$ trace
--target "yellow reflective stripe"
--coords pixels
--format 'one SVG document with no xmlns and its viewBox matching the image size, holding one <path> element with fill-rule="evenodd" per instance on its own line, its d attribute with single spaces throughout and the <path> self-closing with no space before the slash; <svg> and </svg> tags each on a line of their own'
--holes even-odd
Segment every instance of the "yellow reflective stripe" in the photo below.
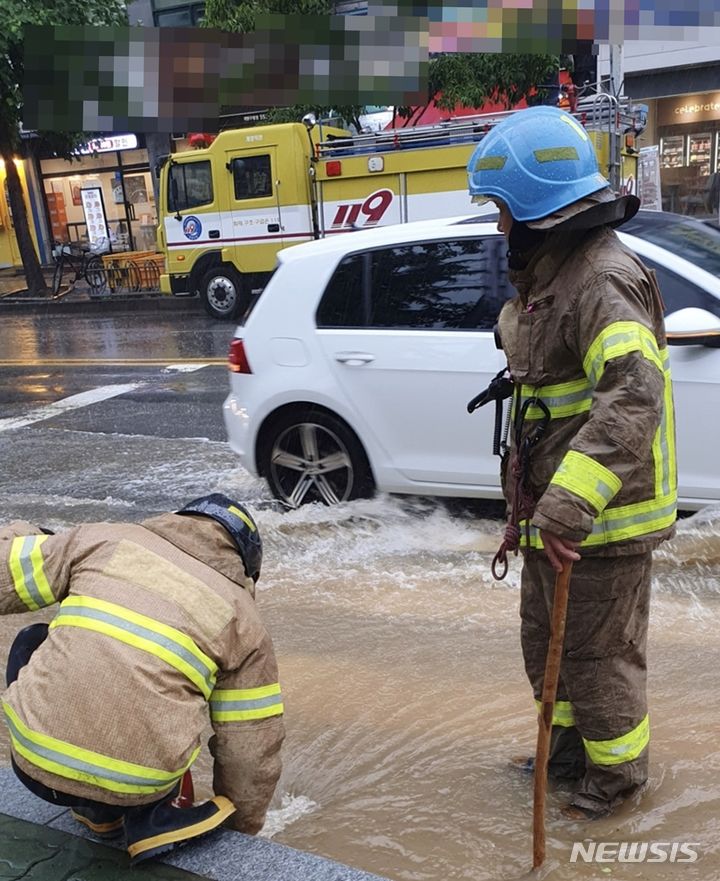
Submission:
<svg viewBox="0 0 720 881">
<path fill-rule="evenodd" d="M 607 505 L 622 487 L 622 482 L 615 474 L 591 457 L 576 451 L 570 450 L 564 457 L 551 480 L 551 484 L 559 486 L 578 496 L 591 504 L 599 515 Z"/>
<path fill-rule="evenodd" d="M 520 390 L 521 406 L 530 398 L 539 397 L 548 408 L 552 418 L 563 418 L 589 411 L 592 403 L 592 385 L 586 377 L 577 380 L 546 386 L 537 387 L 522 385 Z M 541 419 L 545 415 L 538 406 L 530 406 L 526 412 L 526 419 L 532 420 Z"/>
<path fill-rule="evenodd" d="M 661 422 L 653 444 L 653 454 L 655 458 L 655 479 L 656 495 L 666 494 L 677 489 L 677 481 L 674 412 L 671 377 L 669 365 L 669 356 L 667 347 L 660 351 L 665 367 L 664 400 L 663 412 Z"/>
<path fill-rule="evenodd" d="M 175 668 L 196 685 L 208 700 L 212 692 L 218 668 L 214 661 L 203 652 L 190 637 L 176 629 L 116 604 L 90 597 L 68 597 L 61 605 L 58 614 L 51 624 L 51 629 L 60 626 L 74 626 L 98 632 L 154 655 Z"/>
<path fill-rule="evenodd" d="M 507 156 L 491 156 L 479 157 L 475 165 L 475 171 L 488 170 L 501 170 L 505 165 L 507 160 Z"/>
<path fill-rule="evenodd" d="M 649 718 L 647 714 L 644 719 L 633 729 L 625 735 L 611 740 L 597 741 L 582 739 L 588 756 L 595 765 L 615 765 L 635 760 L 648 745 L 650 737 Z"/>
<path fill-rule="evenodd" d="M 41 545 L 49 537 L 46 535 L 16 537 L 12 540 L 9 558 L 9 567 L 15 590 L 21 600 L 28 609 L 33 611 L 54 604 L 56 600 L 53 594 L 44 571 Z"/>
<path fill-rule="evenodd" d="M 575 721 L 571 703 L 567 701 L 556 701 L 553 706 L 552 725 L 563 727 L 575 727 Z M 535 702 L 538 714 L 542 713 L 542 701 L 536 700 Z"/>
<path fill-rule="evenodd" d="M 256 526 L 255 524 L 246 513 L 242 511 L 234 505 L 229 506 L 228 511 L 241 519 L 248 527 L 252 532 L 256 532 Z"/>
<path fill-rule="evenodd" d="M 210 698 L 210 709 L 212 722 L 220 722 L 245 721 L 270 717 L 280 715 L 284 712 L 284 707 L 279 683 L 247 689 L 215 689 Z"/>
<path fill-rule="evenodd" d="M 119 793 L 150 794 L 168 789 L 174 782 L 180 778 L 195 760 L 200 750 L 200 746 L 194 750 L 188 762 L 179 770 L 170 772 L 117 759 L 79 747 L 56 738 L 36 732 L 23 723 L 9 704 L 3 703 L 14 750 L 32 764 L 57 775 Z"/>
<path fill-rule="evenodd" d="M 676 493 L 672 491 L 667 496 L 614 508 L 607 508 L 594 520 L 592 532 L 581 542 L 581 547 L 598 545 L 640 537 L 662 530 L 672 525 L 676 518 Z M 543 545 L 537 528 L 523 519 L 520 523 L 520 538 L 521 546 L 528 547 L 525 530 L 529 528 L 530 538 L 529 548 L 541 549 Z"/>
<path fill-rule="evenodd" d="M 562 122 L 566 124 L 571 126 L 575 131 L 584 141 L 588 141 L 588 136 L 586 132 L 582 126 L 572 117 L 564 114 L 560 118 Z"/>
<path fill-rule="evenodd" d="M 533 151 L 535 159 L 540 163 L 555 161 L 570 160 L 578 160 L 579 158 L 576 148 L 571 146 L 537 149 Z"/>
<path fill-rule="evenodd" d="M 645 358 L 653 363 L 664 373 L 664 369 L 656 338 L 651 330 L 638 322 L 630 321 L 613 322 L 602 330 L 591 344 L 583 361 L 583 368 L 590 382 L 595 386 L 603 375 L 606 362 L 636 351 L 641 353 Z"/>
</svg>

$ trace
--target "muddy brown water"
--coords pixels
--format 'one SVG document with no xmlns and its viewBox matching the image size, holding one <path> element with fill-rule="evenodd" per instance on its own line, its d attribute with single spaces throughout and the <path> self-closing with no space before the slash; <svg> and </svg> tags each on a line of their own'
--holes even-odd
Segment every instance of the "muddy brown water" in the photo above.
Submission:
<svg viewBox="0 0 720 881">
<path fill-rule="evenodd" d="M 536 726 L 519 647 L 519 561 L 513 559 L 508 580 L 498 585 L 489 575 L 489 562 L 498 540 L 500 523 L 449 513 L 445 507 L 380 499 L 327 509 L 313 507 L 289 514 L 257 509 L 267 555 L 258 602 L 276 644 L 286 705 L 288 735 L 284 751 L 284 770 L 264 833 L 278 841 L 402 881 L 495 881 L 522 877 L 531 864 L 532 783 L 506 767 L 509 756 L 533 752 Z M 652 731 L 651 776 L 647 789 L 610 818 L 581 826 L 563 821 L 557 810 L 569 796 L 566 790 L 551 790 L 548 801 L 546 865 L 538 877 L 569 881 L 600 878 L 698 881 L 720 878 L 720 627 L 720 508 L 682 521 L 676 538 L 657 552 L 649 656 L 649 687 Z M 695 862 L 571 863 L 573 841 L 686 843 L 699 855 Z M 0 617 L 0 661 L 18 628 L 42 615 Z M 195 768 L 199 793 L 209 793 L 210 761 L 205 750 Z M 8 764 L 8 737 L 0 730 L 0 764 Z"/>
</svg>

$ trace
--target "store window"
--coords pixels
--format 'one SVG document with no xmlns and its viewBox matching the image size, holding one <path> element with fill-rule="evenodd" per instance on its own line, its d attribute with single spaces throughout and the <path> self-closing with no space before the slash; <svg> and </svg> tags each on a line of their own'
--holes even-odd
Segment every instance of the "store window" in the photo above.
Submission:
<svg viewBox="0 0 720 881">
<path fill-rule="evenodd" d="M 143 147 L 124 150 L 109 149 L 95 154 L 84 154 L 72 162 L 50 157 L 40 159 L 41 178 L 51 235 L 54 241 L 97 245 L 99 239 L 107 239 L 106 246 L 114 252 L 132 250 L 155 252 L 157 247 L 156 236 L 157 218 L 152 179 L 148 165 L 147 150 Z M 89 193 L 92 189 L 97 197 L 90 201 Z"/>
<path fill-rule="evenodd" d="M 718 216 L 720 190 L 720 99 L 720 94 L 705 93 L 658 100 L 657 117 L 660 152 L 660 172 L 663 209 L 671 212 L 700 217 Z"/>
</svg>

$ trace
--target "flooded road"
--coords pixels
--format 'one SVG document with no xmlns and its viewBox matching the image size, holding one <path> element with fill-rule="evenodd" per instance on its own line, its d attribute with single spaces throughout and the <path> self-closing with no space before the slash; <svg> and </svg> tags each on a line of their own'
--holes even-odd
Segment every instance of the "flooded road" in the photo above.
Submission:
<svg viewBox="0 0 720 881">
<path fill-rule="evenodd" d="M 501 524 L 430 502 L 381 498 L 330 509 L 313 507 L 290 513 L 276 511 L 261 485 L 236 468 L 226 473 L 225 490 L 247 500 L 259 520 L 266 549 L 258 602 L 275 640 L 286 702 L 288 735 L 284 752 L 284 770 L 265 832 L 277 841 L 403 881 L 517 879 L 530 866 L 532 782 L 507 768 L 507 758 L 534 750 L 535 721 L 518 642 L 519 563 L 514 560 L 507 583 L 497 584 L 488 573 Z M 552 791 L 548 805 L 548 859 L 542 877 L 573 880 L 607 877 L 597 865 L 570 862 L 572 843 L 589 836 L 595 841 L 693 842 L 700 858 L 693 864 L 612 865 L 613 878 L 706 879 L 720 877 L 720 769 L 718 680 L 720 580 L 720 522 L 716 516 L 699 515 L 682 523 L 678 537 L 658 554 L 649 661 L 652 729 L 651 781 L 645 795 L 624 806 L 613 818 L 585 826 L 566 823 L 557 813 L 568 792 Z M 113 494 L 106 501 L 104 519 L 136 519 L 146 514 L 139 481 L 125 492 L 125 504 Z M 44 511 L 53 527 L 99 517 L 102 504 L 78 502 L 72 511 Z M 220 444 L 208 444 L 204 455 L 213 469 L 233 461 Z M 199 792 L 209 792 L 210 758 L 204 753 L 195 768 Z M 27 616 L 0 619 L 3 648 Z M 172 451 L 180 472 L 198 455 L 188 446 L 186 463 L 179 447 Z M 0 761 L 7 762 L 7 737 L 2 731 Z M 152 470 L 152 444 L 146 439 L 145 461 Z M 29 514 L 17 496 L 15 514 Z M 169 476 L 163 491 L 176 489 Z"/>
<path fill-rule="evenodd" d="M 19 333 L 12 361 L 22 353 L 34 367 L 6 365 L 0 384 L 4 415 L 21 420 L 35 408 L 96 386 L 123 383 L 134 389 L 98 403 L 0 431 L 0 510 L 3 522 L 20 517 L 54 529 L 94 520 L 138 520 L 211 491 L 221 491 L 246 502 L 259 520 L 266 554 L 257 602 L 275 640 L 287 712 L 283 772 L 264 833 L 281 842 L 401 881 L 499 881 L 523 877 L 531 864 L 532 782 L 507 768 L 510 756 L 533 753 L 537 723 L 519 649 L 519 560 L 512 559 L 507 581 L 494 583 L 488 568 L 503 526 L 478 508 L 386 497 L 329 508 L 311 507 L 287 514 L 276 509 L 263 484 L 243 471 L 223 440 L 221 404 L 227 385 L 220 365 L 186 373 L 129 363 L 149 355 L 170 360 L 220 356 L 231 330 L 201 318 L 184 320 L 181 328 L 130 318 L 124 328 L 108 322 L 14 324 L 5 331 Z M 655 881 L 713 881 L 720 878 L 720 507 L 681 521 L 677 537 L 657 552 L 649 648 L 651 779 L 646 790 L 610 818 L 588 825 L 570 824 L 558 815 L 569 792 L 551 789 L 547 812 L 547 862 L 539 877 L 560 881 L 613 878 Z M 694 847 L 696 862 L 571 863 L 573 842 L 680 842 Z M 51 614 L 0 617 L 0 664 L 17 629 Z M 194 769 L 199 794 L 208 795 L 211 763 L 205 750 Z M 101 360 L 72 370 L 42 362 L 48 353 L 59 352 L 68 358 Z M 0 725 L 0 766 L 9 762 L 8 735 Z"/>
</svg>

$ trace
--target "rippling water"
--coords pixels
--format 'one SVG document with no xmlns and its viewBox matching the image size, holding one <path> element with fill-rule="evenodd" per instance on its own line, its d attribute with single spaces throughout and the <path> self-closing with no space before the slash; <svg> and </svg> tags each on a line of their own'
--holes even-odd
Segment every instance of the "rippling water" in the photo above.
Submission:
<svg viewBox="0 0 720 881">
<path fill-rule="evenodd" d="M 499 585 L 490 577 L 489 564 L 499 539 L 501 523 L 440 504 L 384 498 L 327 509 L 315 506 L 291 513 L 277 512 L 256 483 L 237 475 L 237 493 L 250 498 L 264 537 L 266 561 L 257 601 L 275 639 L 286 701 L 288 734 L 284 770 L 264 835 L 402 881 L 521 878 L 531 864 L 532 783 L 506 767 L 509 756 L 533 752 L 536 727 L 534 709 L 519 649 L 519 560 L 513 560 L 507 581 Z M 566 823 L 557 813 L 568 792 L 551 790 L 547 809 L 548 856 L 542 879 L 712 879 L 720 877 L 720 768 L 718 674 L 720 655 L 720 508 L 681 521 L 676 538 L 657 552 L 649 657 L 649 685 L 653 731 L 650 782 L 645 793 L 623 806 L 612 818 L 582 826 Z M 661 863 L 592 865 L 570 862 L 571 843 L 591 836 L 594 841 L 694 842 L 700 859 L 692 864 Z M 206 754 L 197 765 L 198 790 L 208 790 L 211 769 Z M 5 646 L 22 619 L 0 619 L 0 638 Z M 130 514 L 121 507 L 109 515 L 119 519 Z M 7 741 L 3 732 L 0 748 L 7 760 Z"/>
</svg>

